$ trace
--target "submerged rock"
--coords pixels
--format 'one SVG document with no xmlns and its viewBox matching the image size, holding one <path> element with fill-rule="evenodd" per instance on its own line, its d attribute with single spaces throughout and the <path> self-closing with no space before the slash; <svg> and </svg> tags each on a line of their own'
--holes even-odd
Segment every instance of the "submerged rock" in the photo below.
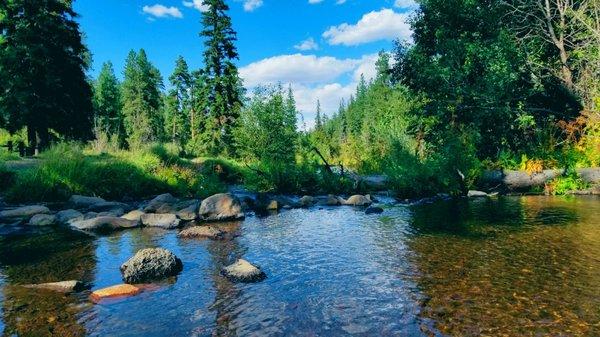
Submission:
<svg viewBox="0 0 600 337">
<path fill-rule="evenodd" d="M 222 221 L 243 219 L 245 217 L 239 199 L 228 193 L 214 195 L 202 201 L 199 211 L 199 218 L 204 221 Z"/>
<path fill-rule="evenodd" d="M 29 221 L 28 225 L 33 226 L 48 226 L 52 225 L 56 223 L 56 217 L 55 215 L 47 214 L 35 214 Z"/>
<path fill-rule="evenodd" d="M 167 229 L 173 229 L 179 227 L 180 221 L 175 214 L 143 214 L 141 217 L 141 221 L 144 226 L 153 227 L 157 227 Z"/>
<path fill-rule="evenodd" d="M 47 214 L 51 212 L 47 207 L 39 205 L 31 205 L 29 206 L 25 206 L 9 210 L 5 210 L 0 212 L 0 219 L 4 218 L 5 219 L 29 219 L 35 215 L 40 214 Z"/>
<path fill-rule="evenodd" d="M 254 282 L 258 282 L 263 280 L 266 278 L 266 274 L 258 267 L 253 265 L 244 259 L 240 259 L 233 264 L 222 269 L 222 274 L 232 281 L 237 282 L 243 282 L 247 283 Z"/>
<path fill-rule="evenodd" d="M 139 251 L 131 258 L 120 267 L 124 282 L 131 284 L 148 282 L 162 279 L 177 275 L 182 270 L 183 266 L 181 260 L 168 250 L 160 248 L 147 248 Z"/>
<path fill-rule="evenodd" d="M 369 206 L 365 211 L 365 214 L 369 215 L 370 214 L 380 214 L 384 212 L 384 209 L 380 207 Z"/>
<path fill-rule="evenodd" d="M 206 238 L 214 240 L 219 240 L 223 239 L 226 233 L 219 229 L 215 228 L 211 226 L 195 226 L 186 229 L 180 232 L 178 236 L 182 238 Z"/>
<path fill-rule="evenodd" d="M 87 220 L 72 221 L 70 224 L 73 227 L 80 230 L 95 231 L 106 231 L 139 227 L 139 222 L 129 220 L 117 217 L 98 217 Z"/>
<path fill-rule="evenodd" d="M 74 280 L 70 281 L 66 281 L 46 283 L 29 285 L 25 285 L 24 287 L 32 289 L 41 289 L 48 290 L 65 293 L 79 292 L 85 289 L 84 283 Z"/>
<path fill-rule="evenodd" d="M 91 297 L 94 302 L 98 302 L 103 299 L 114 298 L 135 296 L 141 292 L 141 288 L 128 284 L 120 284 L 122 285 L 117 285 L 97 290 L 92 292 Z"/>
<path fill-rule="evenodd" d="M 93 205 L 105 202 L 105 200 L 101 198 L 97 197 L 93 197 L 77 195 L 72 195 L 68 202 L 70 206 L 76 209 L 86 209 Z"/>
<path fill-rule="evenodd" d="M 80 212 L 76 210 L 72 209 L 68 209 L 68 210 L 59 211 L 56 215 L 56 220 L 58 224 L 66 225 L 72 221 L 84 220 L 84 215 Z"/>
<path fill-rule="evenodd" d="M 367 196 L 359 195 L 354 195 L 349 198 L 343 203 L 344 205 L 357 206 L 368 206 L 372 204 L 372 200 Z"/>
</svg>

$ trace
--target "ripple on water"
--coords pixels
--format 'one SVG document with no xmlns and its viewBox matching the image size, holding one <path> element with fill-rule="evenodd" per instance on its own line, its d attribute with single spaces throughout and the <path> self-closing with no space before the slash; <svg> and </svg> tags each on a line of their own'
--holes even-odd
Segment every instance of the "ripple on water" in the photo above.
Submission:
<svg viewBox="0 0 600 337">
<path fill-rule="evenodd" d="M 227 241 L 180 240 L 175 232 L 156 229 L 138 229 L 92 238 L 65 231 L 45 231 L 35 234 L 0 236 L 0 328 L 7 334 L 46 336 L 52 332 L 65 336 L 226 336 L 230 335 L 271 336 L 353 335 L 360 336 L 408 336 L 438 334 L 469 336 L 485 335 L 599 335 L 600 305 L 600 204 L 596 198 L 499 198 L 474 201 L 463 200 L 411 208 L 402 206 L 388 207 L 383 215 L 366 215 L 363 210 L 344 207 L 286 211 L 270 217 L 252 217 L 243 222 L 220 224 L 221 229 L 238 235 Z M 153 289 L 132 298 L 91 305 L 84 294 L 66 296 L 23 289 L 18 284 L 73 278 L 87 281 L 94 289 L 121 283 L 119 266 L 138 250 L 149 247 L 162 247 L 172 250 L 184 263 L 183 273 Z M 242 257 L 262 267 L 269 277 L 264 282 L 253 284 L 235 284 L 220 275 L 221 268 Z"/>
</svg>

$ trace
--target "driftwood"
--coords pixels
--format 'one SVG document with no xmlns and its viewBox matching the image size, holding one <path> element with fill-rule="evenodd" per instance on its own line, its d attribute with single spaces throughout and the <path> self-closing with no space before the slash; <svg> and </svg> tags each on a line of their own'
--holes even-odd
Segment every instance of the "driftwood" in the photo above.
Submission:
<svg viewBox="0 0 600 337">
<path fill-rule="evenodd" d="M 530 174 L 526 171 L 504 170 L 486 171 L 482 177 L 482 184 L 487 187 L 495 188 L 500 187 L 509 191 L 528 191 L 534 188 L 543 186 L 552 180 L 565 174 L 565 169 L 556 169 L 554 170 L 545 170 L 538 173 Z M 600 168 L 584 168 L 575 170 L 582 180 L 587 183 L 594 184 L 600 183 Z"/>
<path fill-rule="evenodd" d="M 326 168 L 328 172 L 333 174 L 333 171 L 330 165 L 325 158 L 316 147 L 313 147 L 313 151 L 315 151 L 322 160 L 324 162 L 325 168 Z"/>
</svg>

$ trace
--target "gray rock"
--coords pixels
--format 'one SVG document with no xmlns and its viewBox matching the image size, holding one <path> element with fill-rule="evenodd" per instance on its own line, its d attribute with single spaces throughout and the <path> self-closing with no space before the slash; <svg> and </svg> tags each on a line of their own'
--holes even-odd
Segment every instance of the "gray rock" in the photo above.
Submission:
<svg viewBox="0 0 600 337">
<path fill-rule="evenodd" d="M 141 218 L 145 213 L 139 210 L 134 210 L 122 216 L 121 217 L 121 218 L 129 220 L 138 222 L 141 226 Z"/>
<path fill-rule="evenodd" d="M 47 214 L 51 212 L 47 207 L 43 206 L 35 205 L 26 206 L 13 209 L 9 210 L 5 210 L 0 212 L 0 219 L 28 219 L 35 215 L 40 214 Z"/>
<path fill-rule="evenodd" d="M 303 208 L 307 208 L 312 206 L 316 203 L 316 199 L 314 197 L 310 196 L 303 196 L 298 202 L 298 206 Z"/>
<path fill-rule="evenodd" d="M 223 239 L 226 233 L 219 229 L 215 228 L 211 226 L 194 226 L 184 230 L 179 233 L 179 237 L 184 238 L 208 238 L 214 240 L 219 240 Z"/>
<path fill-rule="evenodd" d="M 56 215 L 56 220 L 58 224 L 66 225 L 67 224 L 71 222 L 71 221 L 84 220 L 84 215 L 80 212 L 76 210 L 72 209 L 67 209 L 69 210 L 65 210 L 59 211 Z"/>
<path fill-rule="evenodd" d="M 84 290 L 85 288 L 84 284 L 79 281 L 74 280 L 70 281 L 66 281 L 47 283 L 27 285 L 24 285 L 24 287 L 32 289 L 40 289 L 47 290 L 64 293 L 69 293 L 78 292 Z"/>
<path fill-rule="evenodd" d="M 369 206 L 365 211 L 365 214 L 369 215 L 370 214 L 380 214 L 384 212 L 384 209 L 380 207 Z"/>
<path fill-rule="evenodd" d="M 247 283 L 254 282 L 258 282 L 263 280 L 266 278 L 266 274 L 258 267 L 253 265 L 244 259 L 240 259 L 233 264 L 222 269 L 222 274 L 232 281 L 237 282 L 243 282 Z"/>
<path fill-rule="evenodd" d="M 243 219 L 245 217 L 239 200 L 231 194 L 225 193 L 214 195 L 202 201 L 199 211 L 199 218 L 204 221 L 222 221 Z"/>
<path fill-rule="evenodd" d="M 475 198 L 488 197 L 489 195 L 485 192 L 480 191 L 470 190 L 467 195 L 470 198 Z"/>
<path fill-rule="evenodd" d="M 175 211 L 175 204 L 178 203 L 178 199 L 174 197 L 169 193 L 168 193 L 157 196 L 149 202 L 144 209 L 144 212 L 149 213 L 171 213 Z"/>
<path fill-rule="evenodd" d="M 181 260 L 168 250 L 160 248 L 151 248 L 138 251 L 137 253 L 120 267 L 124 282 L 131 284 L 144 283 L 159 280 L 177 275 L 183 268 Z"/>
<path fill-rule="evenodd" d="M 126 213 L 124 209 L 120 208 L 116 208 L 109 211 L 104 211 L 97 214 L 97 217 L 109 216 L 112 217 L 120 217 L 124 215 Z"/>
<path fill-rule="evenodd" d="M 119 202 L 101 202 L 90 206 L 87 211 L 102 213 L 105 212 L 115 213 L 122 212 L 121 215 L 133 209 L 131 206 L 127 204 Z"/>
<path fill-rule="evenodd" d="M 93 231 L 106 231 L 139 227 L 139 222 L 129 220 L 117 217 L 98 217 L 93 219 L 85 220 L 73 221 L 69 224 L 73 227 L 80 230 Z"/>
<path fill-rule="evenodd" d="M 98 217 L 98 213 L 96 212 L 87 212 L 84 216 L 84 220 L 86 220 L 93 219 Z"/>
<path fill-rule="evenodd" d="M 179 227 L 180 221 L 175 214 L 145 214 L 141 216 L 141 221 L 144 226 L 153 227 L 158 227 L 166 229 L 173 229 Z"/>
<path fill-rule="evenodd" d="M 77 195 L 73 195 L 69 200 L 69 202 L 68 202 L 70 206 L 76 209 L 85 209 L 89 208 L 89 207 L 99 203 L 105 202 L 105 200 L 101 198 L 97 197 L 93 197 Z"/>
<path fill-rule="evenodd" d="M 52 225 L 56 223 L 56 217 L 55 215 L 47 214 L 35 214 L 29 221 L 28 225 L 33 226 L 48 226 Z"/>
<path fill-rule="evenodd" d="M 372 203 L 371 199 L 367 196 L 359 195 L 354 195 L 349 198 L 343 202 L 344 205 L 357 206 L 368 206 L 372 204 Z"/>
<path fill-rule="evenodd" d="M 177 217 L 184 221 L 193 221 L 197 219 L 198 217 L 199 202 L 195 201 L 194 202 L 194 203 L 184 208 L 177 211 Z"/>
<path fill-rule="evenodd" d="M 334 195 L 327 195 L 329 196 L 319 198 L 318 204 L 324 206 L 337 206 L 342 205 L 343 201 L 344 200 Z"/>
</svg>

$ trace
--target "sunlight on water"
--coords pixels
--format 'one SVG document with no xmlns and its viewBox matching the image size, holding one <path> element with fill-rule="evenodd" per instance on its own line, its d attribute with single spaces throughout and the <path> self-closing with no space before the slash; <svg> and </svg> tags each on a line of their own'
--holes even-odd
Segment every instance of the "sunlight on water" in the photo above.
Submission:
<svg viewBox="0 0 600 337">
<path fill-rule="evenodd" d="M 361 209 L 337 208 L 287 211 L 264 218 L 249 217 L 245 222 L 221 224 L 222 228 L 239 236 L 227 241 L 180 240 L 173 231 L 142 229 L 119 232 L 106 236 L 90 237 L 65 230 L 46 229 L 0 237 L 0 316 L 0 327 L 5 335 L 66 336 L 161 336 L 170 335 L 203 336 L 220 335 L 297 336 L 341 335 L 374 336 L 452 335 L 471 336 L 599 335 L 600 308 L 600 202 L 591 198 L 546 198 L 536 197 L 454 201 L 410 208 L 402 206 L 387 208 L 383 216 L 365 215 Z M 184 262 L 184 270 L 179 276 L 133 298 L 92 305 L 88 299 L 89 292 L 67 296 L 25 289 L 18 284 L 78 279 L 87 282 L 95 289 L 121 283 L 119 266 L 138 250 L 146 247 L 163 247 L 172 250 Z M 220 276 L 220 268 L 241 257 L 261 266 L 269 278 L 258 284 L 235 284 Z"/>
</svg>

